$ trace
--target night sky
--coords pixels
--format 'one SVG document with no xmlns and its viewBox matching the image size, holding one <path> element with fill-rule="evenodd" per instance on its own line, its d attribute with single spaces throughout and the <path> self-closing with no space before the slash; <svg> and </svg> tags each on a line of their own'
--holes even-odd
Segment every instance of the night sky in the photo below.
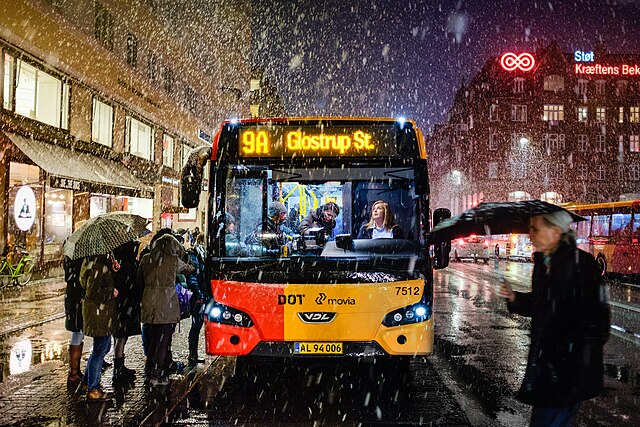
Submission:
<svg viewBox="0 0 640 427">
<path fill-rule="evenodd" d="M 495 1 L 334 1 L 308 0 L 304 1 L 276 0 L 265 2 L 254 0 L 253 14 L 253 64 L 264 67 L 266 75 L 277 88 L 289 115 L 402 116 L 415 119 L 425 130 L 442 121 L 462 80 L 469 81 L 489 58 L 510 51 L 534 51 L 555 40 L 564 51 L 582 50 L 591 51 L 601 39 L 611 53 L 640 53 L 640 0 L 612 1 L 600 0 L 552 1 L 501 0 Z"/>
</svg>

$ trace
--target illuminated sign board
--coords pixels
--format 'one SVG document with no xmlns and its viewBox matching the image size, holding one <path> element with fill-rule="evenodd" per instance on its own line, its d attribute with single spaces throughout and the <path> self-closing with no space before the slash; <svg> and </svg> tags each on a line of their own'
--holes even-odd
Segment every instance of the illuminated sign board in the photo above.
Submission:
<svg viewBox="0 0 640 427">
<path fill-rule="evenodd" d="M 36 215 L 36 200 L 34 190 L 29 186 L 26 185 L 19 188 L 15 196 L 14 209 L 14 219 L 19 229 L 26 232 L 30 230 L 34 223 Z"/>
<path fill-rule="evenodd" d="M 513 71 L 518 70 L 526 72 L 532 70 L 535 65 L 535 61 L 534 56 L 529 53 L 523 53 L 517 54 L 510 52 L 506 52 L 508 53 L 503 54 L 500 60 L 500 63 L 503 68 L 508 71 Z"/>
<path fill-rule="evenodd" d="M 640 75 L 640 64 L 629 64 L 605 65 L 597 63 L 594 63 L 595 59 L 594 52 L 584 52 L 579 50 L 574 52 L 574 70 L 575 74 L 592 75 L 612 75 L 635 76 Z"/>
<path fill-rule="evenodd" d="M 397 126 L 393 123 L 366 125 L 340 125 L 330 126 L 304 125 L 300 126 L 275 124 L 246 124 L 241 127 L 239 133 L 239 154 L 243 157 L 319 157 L 358 156 L 388 156 L 396 154 L 397 138 Z"/>
</svg>

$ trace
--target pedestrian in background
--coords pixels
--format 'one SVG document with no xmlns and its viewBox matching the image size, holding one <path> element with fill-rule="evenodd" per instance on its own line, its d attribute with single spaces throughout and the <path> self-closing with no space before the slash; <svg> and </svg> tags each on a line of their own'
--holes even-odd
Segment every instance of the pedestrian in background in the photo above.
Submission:
<svg viewBox="0 0 640 427">
<path fill-rule="evenodd" d="M 100 386 L 101 373 L 104 357 L 110 349 L 111 343 L 112 328 L 116 314 L 116 299 L 118 292 L 115 286 L 113 273 L 119 270 L 119 265 L 112 255 L 101 255 L 85 258 L 82 265 L 80 275 L 80 282 L 85 292 L 82 309 L 84 334 L 93 338 L 93 346 L 84 375 L 87 386 L 87 401 L 99 401 L 109 399 L 111 396 L 104 392 Z"/>
<path fill-rule="evenodd" d="M 572 426 L 581 402 L 599 395 L 603 388 L 603 347 L 609 335 L 609 312 L 603 280 L 593 256 L 577 248 L 573 234 L 569 227 L 573 220 L 567 211 L 560 211 L 532 217 L 530 229 L 530 238 L 537 251 L 534 255 L 534 268 L 532 278 L 532 293 L 514 292 L 507 283 L 502 283 L 497 294 L 506 299 L 509 312 L 531 317 L 531 341 L 524 379 L 517 396 L 523 402 L 533 406 L 530 426 Z"/>
<path fill-rule="evenodd" d="M 494 249 L 495 260 L 494 258 L 494 266 L 495 268 L 499 268 L 499 263 L 500 259 L 499 256 L 500 250 L 499 245 L 497 242 Z"/>
<path fill-rule="evenodd" d="M 71 332 L 71 337 L 68 350 L 69 354 L 69 370 L 67 380 L 67 387 L 69 391 L 76 391 L 83 378 L 80 368 L 80 362 L 82 354 L 84 339 L 82 309 L 82 301 L 85 293 L 79 281 L 83 258 L 73 260 L 65 255 L 63 263 L 65 283 L 67 283 L 64 302 L 65 312 L 65 329 Z"/>
<path fill-rule="evenodd" d="M 113 376 L 114 383 L 132 383 L 135 379 L 135 371 L 126 367 L 124 363 L 125 359 L 125 346 L 130 336 L 141 335 L 140 314 L 141 295 L 136 285 L 136 276 L 138 265 L 136 258 L 140 241 L 131 241 L 115 249 L 113 253 L 120 265 L 120 269 L 115 274 L 115 285 L 118 290 L 117 303 L 117 314 L 115 319 L 113 336 L 114 341 Z"/>
<path fill-rule="evenodd" d="M 199 339 L 204 320 L 203 315 L 203 307 L 208 301 L 208 296 L 209 292 L 205 289 L 205 261 L 204 236 L 200 234 L 196 237 L 195 246 L 186 251 L 190 262 L 196 271 L 192 274 L 186 275 L 186 280 L 188 288 L 193 292 L 190 303 L 191 326 L 188 339 L 189 347 L 188 365 L 193 368 L 199 363 L 204 363 L 204 359 L 200 359 L 198 356 Z"/>
<path fill-rule="evenodd" d="M 150 383 L 154 386 L 169 385 L 168 372 L 170 361 L 169 351 L 175 326 L 180 320 L 180 310 L 175 285 L 177 273 L 191 274 L 195 271 L 186 261 L 186 255 L 183 247 L 173 235 L 167 234 L 158 238 L 152 246 L 150 253 L 143 256 L 138 269 L 137 280 L 138 287 L 143 290 L 141 319 L 144 323 L 149 324 L 149 332 L 147 354 L 147 362 L 150 369 Z"/>
</svg>

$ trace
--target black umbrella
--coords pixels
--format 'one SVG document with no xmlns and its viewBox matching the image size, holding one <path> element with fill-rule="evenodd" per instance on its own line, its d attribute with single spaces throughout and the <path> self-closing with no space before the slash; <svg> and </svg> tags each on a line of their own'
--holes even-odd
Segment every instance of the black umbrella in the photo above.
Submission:
<svg viewBox="0 0 640 427">
<path fill-rule="evenodd" d="M 493 202 L 481 203 L 457 216 L 443 220 L 432 229 L 428 239 L 430 244 L 448 241 L 474 234 L 479 235 L 493 235 L 513 233 L 529 233 L 530 217 L 560 211 L 565 211 L 569 213 L 575 222 L 586 220 L 585 218 L 568 211 L 560 206 L 539 200 L 531 200 L 518 202 Z"/>
</svg>

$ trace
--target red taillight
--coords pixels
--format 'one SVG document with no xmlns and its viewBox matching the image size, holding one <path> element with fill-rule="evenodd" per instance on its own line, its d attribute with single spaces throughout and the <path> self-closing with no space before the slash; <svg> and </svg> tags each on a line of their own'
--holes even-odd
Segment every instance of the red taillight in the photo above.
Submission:
<svg viewBox="0 0 640 427">
<path fill-rule="evenodd" d="M 465 246 L 465 242 L 464 239 L 459 239 L 458 244 L 460 247 L 464 247 Z"/>
<path fill-rule="evenodd" d="M 483 244 L 483 246 L 485 249 L 489 247 L 488 241 L 487 243 L 486 240 Z"/>
</svg>

